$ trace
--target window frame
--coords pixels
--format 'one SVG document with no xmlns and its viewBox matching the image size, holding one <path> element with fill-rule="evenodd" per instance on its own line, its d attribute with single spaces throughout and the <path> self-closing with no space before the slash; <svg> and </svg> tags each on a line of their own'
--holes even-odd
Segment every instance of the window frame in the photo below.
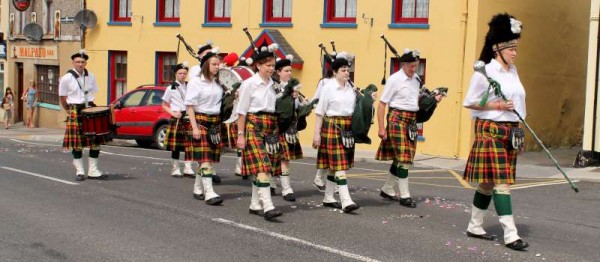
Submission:
<svg viewBox="0 0 600 262">
<path fill-rule="evenodd" d="M 288 17 L 283 17 L 283 14 L 285 9 L 286 3 L 292 6 L 288 8 L 292 9 L 290 13 L 294 12 L 293 11 L 293 0 L 282 0 L 284 8 L 282 8 L 282 17 L 275 17 L 273 16 L 274 0 L 264 0 L 263 3 L 264 7 L 263 14 L 264 23 L 291 23 L 292 21 L 292 16 Z"/>
<path fill-rule="evenodd" d="M 109 53 L 109 72 L 108 76 L 109 80 L 109 90 L 107 98 L 108 99 L 107 103 L 109 104 L 117 99 L 121 96 L 127 93 L 127 51 L 114 51 L 110 50 Z M 125 78 L 116 78 L 117 68 L 117 64 L 116 62 L 117 56 L 125 56 L 125 63 L 119 63 L 124 64 L 125 68 Z M 121 94 L 118 96 L 117 83 L 121 82 L 124 86 L 124 90 L 121 90 Z"/>
<path fill-rule="evenodd" d="M 175 15 L 175 9 L 176 7 L 179 11 L 179 16 L 177 17 L 165 17 L 166 5 L 166 1 L 168 0 L 157 0 L 157 22 L 160 23 L 180 23 L 181 12 L 181 1 L 179 0 L 173 0 L 173 15 Z M 176 6 L 175 4 L 176 1 L 180 4 Z"/>
<path fill-rule="evenodd" d="M 206 0 L 206 11 L 207 9 L 206 16 L 206 23 L 231 23 L 231 8 L 230 8 L 229 13 L 230 11 L 230 16 L 228 17 L 222 16 L 224 17 L 215 17 L 214 13 L 215 9 L 215 0 Z M 223 0 L 224 8 L 226 5 L 226 1 L 230 1 L 230 7 L 233 3 L 232 0 Z M 225 11 L 225 7 L 223 10 Z M 225 15 L 225 13 L 222 14 Z"/>
<path fill-rule="evenodd" d="M 155 83 L 158 84 L 169 84 L 175 81 L 175 75 L 173 71 L 173 69 L 176 65 L 177 63 L 177 59 L 176 52 L 156 52 L 156 79 Z M 165 60 L 168 56 L 172 56 L 173 59 L 174 57 L 174 61 L 175 63 L 171 66 L 174 67 L 170 69 L 167 73 L 167 74 L 171 75 L 172 79 L 167 81 L 164 78 L 164 69 L 165 71 L 164 64 Z"/>
<path fill-rule="evenodd" d="M 428 2 L 427 6 L 428 10 L 428 14 L 426 18 L 416 18 L 416 10 L 419 1 L 426 1 L 424 0 L 415 0 L 415 8 L 413 13 L 415 17 L 411 18 L 403 18 L 402 15 L 403 0 L 393 0 L 392 24 L 408 24 L 423 25 L 427 25 L 429 22 L 429 13 L 430 15 L 429 8 L 430 0 L 427 0 Z"/>
<path fill-rule="evenodd" d="M 36 78 L 37 88 L 39 93 L 38 102 L 41 103 L 45 103 L 55 105 L 59 105 L 59 93 L 58 89 L 60 76 L 60 65 L 53 65 L 35 64 L 36 74 Z M 48 70 L 53 70 L 53 74 L 52 81 L 49 81 L 48 74 Z"/>
<path fill-rule="evenodd" d="M 422 84 L 425 84 L 426 82 L 427 59 L 425 58 L 420 58 L 419 61 L 419 65 L 417 69 L 417 74 L 421 80 Z M 390 63 L 390 75 L 400 70 L 400 63 L 398 59 L 399 58 L 392 57 Z M 422 70 L 423 74 L 419 74 L 419 70 L 420 71 Z"/>
<path fill-rule="evenodd" d="M 341 23 L 352 24 L 356 24 L 356 13 L 355 13 L 353 18 L 343 17 L 336 17 L 335 14 L 336 4 L 336 0 L 325 0 L 326 19 L 325 23 Z M 358 7 L 358 2 L 356 2 L 356 6 Z M 350 0 L 345 0 L 348 1 Z M 347 7 L 346 10 L 347 12 Z"/>
<path fill-rule="evenodd" d="M 132 8 L 132 1 L 134 0 L 111 0 L 111 22 L 124 23 L 131 23 L 131 18 L 132 10 L 126 10 L 128 16 L 124 17 L 120 16 L 120 3 L 121 1 L 125 1 L 127 2 L 126 7 L 127 9 Z"/>
</svg>

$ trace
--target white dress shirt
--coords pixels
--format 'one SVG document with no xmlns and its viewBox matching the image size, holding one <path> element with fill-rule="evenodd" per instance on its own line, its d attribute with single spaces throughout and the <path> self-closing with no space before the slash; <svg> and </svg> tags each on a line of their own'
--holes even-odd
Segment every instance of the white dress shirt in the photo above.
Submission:
<svg viewBox="0 0 600 262">
<path fill-rule="evenodd" d="M 191 80 L 194 77 L 198 77 L 200 76 L 201 68 L 199 64 L 191 67 L 188 74 L 188 78 Z"/>
<path fill-rule="evenodd" d="M 82 104 L 86 102 L 86 98 L 84 95 L 84 91 L 88 90 L 87 97 L 87 102 L 91 102 L 95 100 L 95 95 L 98 91 L 98 87 L 94 75 L 88 71 L 88 76 L 82 76 L 78 74 L 80 76 L 78 78 L 74 77 L 70 72 L 62 76 L 59 83 L 59 96 L 67 96 L 67 104 Z M 73 68 L 72 70 L 76 72 Z"/>
<path fill-rule="evenodd" d="M 211 81 L 204 78 L 204 75 L 199 77 L 192 77 L 188 83 L 184 103 L 186 106 L 190 105 L 194 106 L 194 111 L 198 113 L 203 113 L 209 115 L 214 115 L 220 113 L 221 102 L 223 97 L 223 89 L 214 79 Z"/>
<path fill-rule="evenodd" d="M 163 101 L 169 103 L 171 111 L 178 112 L 185 111 L 185 107 L 184 102 L 186 91 L 187 86 L 185 82 L 183 83 L 176 81 L 176 85 L 175 89 L 172 89 L 172 85 L 167 87 L 164 94 L 162 98 Z"/>
<path fill-rule="evenodd" d="M 265 84 L 258 73 L 243 82 L 240 87 L 238 104 L 237 109 L 237 113 L 241 115 L 245 115 L 249 113 L 265 112 L 274 113 L 275 111 L 276 94 L 273 88 L 274 81 L 269 78 L 269 82 Z"/>
<path fill-rule="evenodd" d="M 317 87 L 317 89 L 313 98 L 313 100 L 316 99 L 318 99 L 321 93 L 322 87 L 328 82 L 332 80 L 336 80 L 333 78 L 323 78 L 318 82 Z"/>
<path fill-rule="evenodd" d="M 508 71 L 504 70 L 501 64 L 493 58 L 485 67 L 488 76 L 496 81 L 500 84 L 502 92 L 508 100 L 513 101 L 516 111 L 524 118 L 526 117 L 525 92 L 524 88 L 519 78 L 516 67 L 513 65 L 510 66 Z M 487 92 L 489 84 L 486 78 L 480 73 L 474 71 L 470 84 L 468 92 L 462 106 L 478 105 L 483 96 L 484 92 Z M 503 122 L 505 121 L 512 122 L 519 122 L 519 118 L 511 111 L 489 110 L 477 110 L 471 109 L 471 117 L 477 118 Z M 501 101 L 500 97 L 496 96 L 494 91 L 490 91 L 488 98 L 488 102 L 497 101 Z"/>
<path fill-rule="evenodd" d="M 416 74 L 409 78 L 405 73 L 403 69 L 401 69 L 390 76 L 383 90 L 380 101 L 387 104 L 389 107 L 406 111 L 415 112 L 419 110 L 418 104 L 420 83 Z"/>
<path fill-rule="evenodd" d="M 322 88 L 317 106 L 316 105 L 315 114 L 322 116 L 351 116 L 354 111 L 356 99 L 356 94 L 352 86 L 347 81 L 343 87 L 339 85 L 337 79 L 332 81 L 328 81 Z"/>
</svg>

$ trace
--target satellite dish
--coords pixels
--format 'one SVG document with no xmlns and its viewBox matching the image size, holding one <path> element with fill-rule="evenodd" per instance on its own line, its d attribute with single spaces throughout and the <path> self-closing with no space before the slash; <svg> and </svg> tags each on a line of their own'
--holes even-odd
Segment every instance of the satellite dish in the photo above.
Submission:
<svg viewBox="0 0 600 262">
<path fill-rule="evenodd" d="M 29 23 L 24 27 L 23 32 L 27 40 L 35 41 L 39 41 L 42 39 L 43 33 L 43 29 L 39 24 L 35 23 Z"/>
<path fill-rule="evenodd" d="M 88 28 L 93 28 L 97 23 L 97 17 L 95 13 L 91 10 L 85 9 L 78 11 L 74 18 L 74 21 L 84 30 Z"/>
</svg>

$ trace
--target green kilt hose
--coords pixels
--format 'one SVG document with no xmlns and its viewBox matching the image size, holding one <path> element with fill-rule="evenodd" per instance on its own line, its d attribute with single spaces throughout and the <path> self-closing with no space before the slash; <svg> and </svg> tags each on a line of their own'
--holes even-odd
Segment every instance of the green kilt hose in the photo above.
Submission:
<svg viewBox="0 0 600 262">
<path fill-rule="evenodd" d="M 200 163 L 209 162 L 216 163 L 220 162 L 220 158 L 222 150 L 223 142 L 222 140 L 216 145 L 211 142 L 208 133 L 208 128 L 221 125 L 220 116 L 218 115 L 208 115 L 201 113 L 195 113 L 195 119 L 200 132 L 200 139 L 194 139 L 192 135 L 192 129 L 190 121 L 186 121 L 186 129 L 187 133 L 185 161 L 195 161 Z"/>
<path fill-rule="evenodd" d="M 348 170 L 353 167 L 354 161 L 354 148 L 345 148 L 342 143 L 341 132 L 343 130 L 351 130 L 351 122 L 352 116 L 339 116 L 331 117 L 325 116 L 323 119 L 323 124 L 321 130 L 321 139 L 317 157 L 317 169 L 330 169 L 332 172 Z"/>
<path fill-rule="evenodd" d="M 477 119 L 475 123 L 475 139 L 465 168 L 464 179 L 469 181 L 481 183 L 510 184 L 514 184 L 515 180 L 515 173 L 517 157 L 517 150 L 513 149 L 510 140 L 510 131 L 512 127 L 518 127 L 519 122 L 496 122 L 491 120 Z"/>
<path fill-rule="evenodd" d="M 106 143 L 112 140 L 110 135 L 98 136 L 85 136 L 82 131 L 83 125 L 80 114 L 82 109 L 84 109 L 84 105 L 69 105 L 69 116 L 66 121 L 66 128 L 64 137 L 63 142 L 63 148 L 68 149 L 73 149 L 80 150 L 86 147 L 92 146 L 96 147 Z"/>
<path fill-rule="evenodd" d="M 184 120 L 183 117 L 186 113 L 182 112 L 182 118 L 178 119 L 174 117 L 171 117 L 169 124 L 167 128 L 165 137 L 164 142 L 165 150 L 170 151 L 179 151 L 181 152 L 186 150 L 186 135 L 187 135 L 185 122 L 187 122 L 190 120 Z"/>
<path fill-rule="evenodd" d="M 409 140 L 408 129 L 408 124 L 415 124 L 416 120 L 416 112 L 404 111 L 390 108 L 390 109 L 387 115 L 387 125 L 386 129 L 387 135 L 387 139 L 381 141 L 375 157 L 376 160 L 386 161 L 389 160 L 395 160 L 399 163 L 412 165 L 416 150 L 416 137 L 415 141 Z"/>
<path fill-rule="evenodd" d="M 277 115 L 274 113 L 248 113 L 246 116 L 245 132 L 246 138 L 246 145 L 242 153 L 242 176 L 255 175 L 262 173 L 273 174 L 280 173 L 281 165 L 281 150 L 273 154 L 267 154 L 264 138 L 264 135 L 277 134 L 278 132 Z"/>
</svg>

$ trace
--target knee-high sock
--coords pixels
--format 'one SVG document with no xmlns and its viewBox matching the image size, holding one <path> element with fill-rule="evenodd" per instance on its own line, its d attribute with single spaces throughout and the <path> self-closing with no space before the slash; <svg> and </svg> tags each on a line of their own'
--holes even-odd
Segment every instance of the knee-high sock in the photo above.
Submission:
<svg viewBox="0 0 600 262">
<path fill-rule="evenodd" d="M 479 187 L 475 193 L 472 206 L 471 215 L 471 219 L 468 226 L 467 231 L 475 234 L 482 235 L 487 233 L 482 226 L 484 219 L 485 214 L 490 203 L 492 199 L 491 191 L 483 189 L 484 188 Z"/>
<path fill-rule="evenodd" d="M 510 192 L 508 185 L 496 185 L 494 189 L 493 194 L 494 205 L 496 209 L 497 214 L 499 218 L 499 221 L 502 226 L 504 233 L 504 243 L 510 243 L 520 239 L 514 220 L 512 212 L 512 208 Z"/>
</svg>

